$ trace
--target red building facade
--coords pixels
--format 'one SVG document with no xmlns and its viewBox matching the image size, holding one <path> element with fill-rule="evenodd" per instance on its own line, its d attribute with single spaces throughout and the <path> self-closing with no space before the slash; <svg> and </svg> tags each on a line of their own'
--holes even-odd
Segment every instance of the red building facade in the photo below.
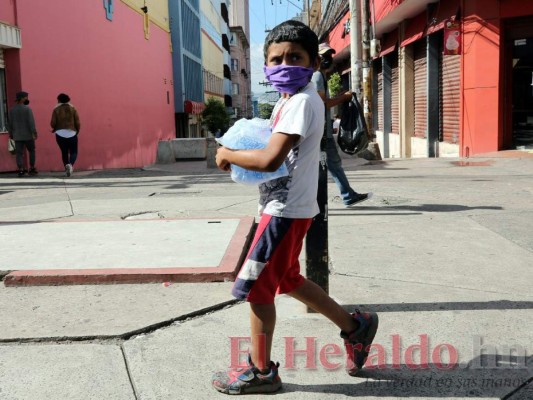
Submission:
<svg viewBox="0 0 533 400">
<path fill-rule="evenodd" d="M 369 19 L 382 47 L 373 60 L 373 127 L 384 157 L 469 156 L 502 150 L 532 148 L 533 141 L 533 2 L 517 0 L 370 0 L 370 10 L 376 11 Z M 337 51 L 337 60 L 346 73 L 349 50 L 349 34 L 345 33 L 349 12 L 328 33 L 327 39 Z"/>
</svg>

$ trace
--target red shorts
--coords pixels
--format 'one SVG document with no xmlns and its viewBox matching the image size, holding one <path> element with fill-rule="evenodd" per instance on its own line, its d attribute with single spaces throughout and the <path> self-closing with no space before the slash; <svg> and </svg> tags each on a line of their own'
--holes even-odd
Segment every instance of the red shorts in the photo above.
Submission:
<svg viewBox="0 0 533 400">
<path fill-rule="evenodd" d="M 313 219 L 296 219 L 284 218 L 263 214 L 259 223 L 252 245 L 245 261 L 242 266 L 233 286 L 232 293 L 236 298 L 244 300 L 257 304 L 273 304 L 276 293 L 289 293 L 303 284 L 305 279 L 300 273 L 299 257 L 305 235 Z"/>
</svg>

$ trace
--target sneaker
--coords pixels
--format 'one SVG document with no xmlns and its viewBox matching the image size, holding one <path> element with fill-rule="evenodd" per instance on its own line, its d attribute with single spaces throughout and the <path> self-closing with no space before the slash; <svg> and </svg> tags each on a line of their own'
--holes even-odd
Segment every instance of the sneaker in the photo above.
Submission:
<svg viewBox="0 0 533 400">
<path fill-rule="evenodd" d="M 37 175 L 38 173 L 38 172 L 35 167 L 31 167 L 33 168 L 30 168 L 29 173 L 29 175 Z"/>
<path fill-rule="evenodd" d="M 236 395 L 255 393 L 273 393 L 280 389 L 282 385 L 278 372 L 279 363 L 270 362 L 270 370 L 267 374 L 262 374 L 259 369 L 254 366 L 249 355 L 247 365 L 224 372 L 215 373 L 212 379 L 212 385 L 218 391 L 225 394 Z"/>
<path fill-rule="evenodd" d="M 26 173 L 27 172 L 23 169 L 19 169 L 18 172 L 18 176 L 21 177 L 25 175 Z"/>
<path fill-rule="evenodd" d="M 72 173 L 73 169 L 71 164 L 66 164 L 65 167 L 65 173 L 67 177 L 70 177 Z"/>
<path fill-rule="evenodd" d="M 354 198 L 353 198 L 349 200 L 345 203 L 345 207 L 350 207 L 356 204 L 360 203 L 369 199 L 372 198 L 373 194 L 374 193 L 371 192 L 367 193 L 356 193 Z"/>
<path fill-rule="evenodd" d="M 344 340 L 345 347 L 347 352 L 349 366 L 348 366 L 347 371 L 349 375 L 354 376 L 361 370 L 365 363 L 378 327 L 379 321 L 376 313 L 366 312 L 362 313 L 358 310 L 354 310 L 356 312 L 352 314 L 353 318 L 358 322 L 359 328 L 352 332 L 348 333 L 341 331 L 340 335 Z"/>
</svg>

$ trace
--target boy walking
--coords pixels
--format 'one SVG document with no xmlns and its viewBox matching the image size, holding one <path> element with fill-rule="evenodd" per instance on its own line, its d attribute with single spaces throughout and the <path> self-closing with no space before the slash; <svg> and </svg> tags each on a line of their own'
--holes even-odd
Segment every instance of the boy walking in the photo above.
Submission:
<svg viewBox="0 0 533 400">
<path fill-rule="evenodd" d="M 211 384 L 219 391 L 228 394 L 269 393 L 281 389 L 281 380 L 278 374 L 279 364 L 271 361 L 271 350 L 276 318 L 274 299 L 277 293 L 287 294 L 327 317 L 340 328 L 351 364 L 348 373 L 354 375 L 362 368 L 378 326 L 378 316 L 374 313 L 348 313 L 318 286 L 301 275 L 298 257 L 302 248 L 303 240 L 313 218 L 319 211 L 316 199 L 318 184 L 319 149 L 324 127 L 324 105 L 311 79 L 320 62 L 318 55 L 318 39 L 315 33 L 302 23 L 290 20 L 278 25 L 267 36 L 264 47 L 265 65 L 264 70 L 267 78 L 282 96 L 274 108 L 271 119 L 272 135 L 266 148 L 257 150 L 232 150 L 221 146 L 217 152 L 216 161 L 220 169 L 229 171 L 231 163 L 250 170 L 265 172 L 276 171 L 285 161 L 290 175 L 260 185 L 259 209 L 261 217 L 250 251 L 236 279 L 232 292 L 236 298 L 249 301 L 252 349 L 246 368 L 215 373 Z"/>
</svg>

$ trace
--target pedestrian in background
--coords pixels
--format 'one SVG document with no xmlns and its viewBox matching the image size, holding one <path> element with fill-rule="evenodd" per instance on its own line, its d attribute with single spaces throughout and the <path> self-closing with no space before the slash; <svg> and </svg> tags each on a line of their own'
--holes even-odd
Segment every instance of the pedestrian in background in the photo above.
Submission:
<svg viewBox="0 0 533 400">
<path fill-rule="evenodd" d="M 333 123 L 333 133 L 334 135 L 338 134 L 338 132 L 340 125 L 340 118 L 339 114 L 336 114 Z"/>
<path fill-rule="evenodd" d="M 38 171 L 35 167 L 36 158 L 35 141 L 38 135 L 35 126 L 35 122 L 32 110 L 29 106 L 28 92 L 21 91 L 16 94 L 16 103 L 9 113 L 8 128 L 9 137 L 15 141 L 16 153 L 16 160 L 18 171 L 18 176 L 24 176 L 27 171 L 24 167 L 23 162 L 24 148 L 26 148 L 29 154 L 29 162 L 30 166 L 29 171 L 29 175 L 37 175 Z"/>
<path fill-rule="evenodd" d="M 80 129 L 80 122 L 78 113 L 74 106 L 70 102 L 70 97 L 66 94 L 62 93 L 57 96 L 58 103 L 54 109 L 52 114 L 51 125 L 53 131 L 56 135 L 56 141 L 60 149 L 66 176 L 70 177 L 74 169 L 74 165 L 76 161 L 78 153 L 78 136 Z"/>
<path fill-rule="evenodd" d="M 342 161 L 339 155 L 333 135 L 333 128 L 329 109 L 352 99 L 352 92 L 347 92 L 334 98 L 330 98 L 327 83 L 328 73 L 332 71 L 333 55 L 336 51 L 325 43 L 321 43 L 319 47 L 319 54 L 321 61 L 319 70 L 314 72 L 312 79 L 316 86 L 317 90 L 325 105 L 326 111 L 326 122 L 325 126 L 326 134 L 326 160 L 327 168 L 334 180 L 340 192 L 342 201 L 346 207 L 349 207 L 366 200 L 372 197 L 372 193 L 358 193 L 352 189 L 342 166 Z"/>
</svg>

